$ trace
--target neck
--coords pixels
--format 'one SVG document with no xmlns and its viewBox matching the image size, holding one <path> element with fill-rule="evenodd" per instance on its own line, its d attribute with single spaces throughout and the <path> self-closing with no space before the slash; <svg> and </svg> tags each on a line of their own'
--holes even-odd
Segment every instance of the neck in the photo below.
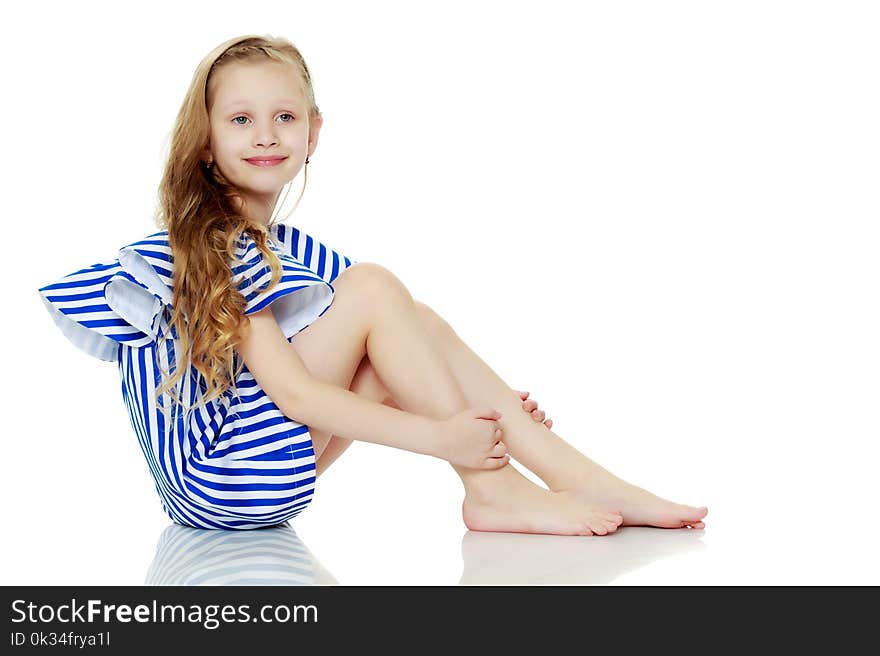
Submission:
<svg viewBox="0 0 880 656">
<path fill-rule="evenodd" d="M 249 197 L 246 200 L 242 199 L 240 210 L 249 218 L 253 221 L 267 227 L 278 198 L 280 195 L 280 191 L 271 198 L 264 198 L 264 199 Z"/>
</svg>

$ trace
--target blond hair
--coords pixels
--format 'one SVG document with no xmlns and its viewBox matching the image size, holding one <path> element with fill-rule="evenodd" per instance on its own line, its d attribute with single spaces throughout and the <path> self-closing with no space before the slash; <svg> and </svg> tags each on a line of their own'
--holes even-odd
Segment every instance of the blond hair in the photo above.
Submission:
<svg viewBox="0 0 880 656">
<path fill-rule="evenodd" d="M 202 398 L 191 410 L 225 394 L 233 385 L 242 365 L 236 366 L 234 347 L 240 342 L 242 329 L 248 324 L 244 314 L 247 302 L 231 281 L 238 237 L 245 233 L 251 237 L 271 268 L 272 275 L 267 290 L 279 283 L 282 273 L 281 263 L 267 245 L 267 228 L 245 215 L 240 191 L 226 180 L 216 166 L 210 167 L 201 159 L 209 144 L 211 131 L 207 101 L 210 80 L 219 69 L 234 63 L 279 62 L 293 66 L 298 75 L 310 120 L 321 115 L 315 101 L 310 72 L 299 50 L 287 40 L 279 37 L 249 35 L 231 39 L 219 45 L 206 55 L 196 69 L 172 130 L 168 157 L 158 191 L 159 203 L 154 218 L 159 227 L 167 230 L 174 260 L 172 312 L 169 323 L 182 347 L 172 373 L 158 364 L 159 371 L 168 376 L 156 391 L 156 403 L 165 413 L 169 408 L 158 401 L 168 391 L 173 403 L 184 405 L 184 396 L 171 393 L 191 364 L 197 371 Z M 168 336 L 164 334 L 159 338 L 156 353 Z"/>
</svg>

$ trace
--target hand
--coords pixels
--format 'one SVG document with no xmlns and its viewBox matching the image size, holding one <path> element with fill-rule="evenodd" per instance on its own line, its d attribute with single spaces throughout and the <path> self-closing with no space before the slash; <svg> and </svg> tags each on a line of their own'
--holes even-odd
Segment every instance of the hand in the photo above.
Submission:
<svg viewBox="0 0 880 656">
<path fill-rule="evenodd" d="M 503 414 L 492 408 L 484 406 L 476 408 L 469 408 L 437 423 L 432 454 L 448 461 L 452 464 L 475 469 L 498 469 L 506 465 L 509 460 L 506 447 L 501 440 L 503 432 L 497 422 Z"/>
<path fill-rule="evenodd" d="M 529 394 L 529 391 L 521 391 L 515 390 L 523 402 L 522 406 L 524 411 L 529 412 L 533 419 L 537 421 L 543 421 L 544 424 L 548 429 L 552 427 L 553 422 L 549 419 L 544 421 L 546 415 L 545 415 L 544 411 L 537 410 L 538 405 L 536 401 L 532 400 L 526 401 Z"/>
</svg>

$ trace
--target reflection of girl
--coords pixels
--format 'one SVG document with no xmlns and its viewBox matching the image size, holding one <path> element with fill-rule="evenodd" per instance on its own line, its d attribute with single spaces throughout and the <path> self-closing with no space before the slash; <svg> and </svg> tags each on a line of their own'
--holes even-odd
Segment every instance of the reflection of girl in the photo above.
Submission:
<svg viewBox="0 0 880 656">
<path fill-rule="evenodd" d="M 355 262 L 292 226 L 277 223 L 271 217 L 283 189 L 313 156 L 322 124 L 308 69 L 298 50 L 284 39 L 248 36 L 221 43 L 198 66 L 177 119 L 160 192 L 161 210 L 156 217 L 163 230 L 121 249 L 117 259 L 87 267 L 39 290 L 61 330 L 84 351 L 119 364 L 124 401 L 167 513 L 178 523 L 197 527 L 242 529 L 277 524 L 298 515 L 311 501 L 317 476 L 354 440 L 374 442 L 442 458 L 451 463 L 465 485 L 463 520 L 473 530 L 568 534 L 608 534 L 623 524 L 701 528 L 707 510 L 667 502 L 612 475 L 562 440 L 546 426 L 518 409 L 522 400 L 427 306 L 414 300 L 399 279 L 378 264 Z M 532 483 L 508 462 L 508 452 L 548 483 L 549 491 Z M 187 354 L 179 368 L 175 354 Z"/>
<path fill-rule="evenodd" d="M 319 582 L 315 574 L 316 564 L 311 554 L 291 527 L 286 524 L 250 531 L 202 531 L 174 524 L 165 528 L 160 537 L 156 553 L 147 573 L 145 585 L 311 585 Z"/>
</svg>

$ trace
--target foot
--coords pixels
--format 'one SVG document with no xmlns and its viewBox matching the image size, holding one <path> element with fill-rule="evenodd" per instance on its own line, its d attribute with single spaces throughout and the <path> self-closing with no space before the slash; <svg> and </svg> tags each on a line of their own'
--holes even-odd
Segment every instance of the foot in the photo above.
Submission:
<svg viewBox="0 0 880 656">
<path fill-rule="evenodd" d="M 540 487 L 523 477 L 518 477 L 480 491 L 468 488 L 462 507 L 464 522 L 469 529 L 476 531 L 487 531 L 565 535 L 604 535 L 614 532 L 623 520 L 619 513 L 605 512 L 585 502 L 579 493 L 566 491 L 554 492 Z"/>
<path fill-rule="evenodd" d="M 707 507 L 696 507 L 675 503 L 661 498 L 641 488 L 626 482 L 597 467 L 597 471 L 591 472 L 584 483 L 577 484 L 565 490 L 582 499 L 586 507 L 592 509 L 599 508 L 619 511 L 623 517 L 622 526 L 649 526 L 665 528 L 704 528 L 706 524 L 702 520 L 708 513 Z"/>
</svg>

